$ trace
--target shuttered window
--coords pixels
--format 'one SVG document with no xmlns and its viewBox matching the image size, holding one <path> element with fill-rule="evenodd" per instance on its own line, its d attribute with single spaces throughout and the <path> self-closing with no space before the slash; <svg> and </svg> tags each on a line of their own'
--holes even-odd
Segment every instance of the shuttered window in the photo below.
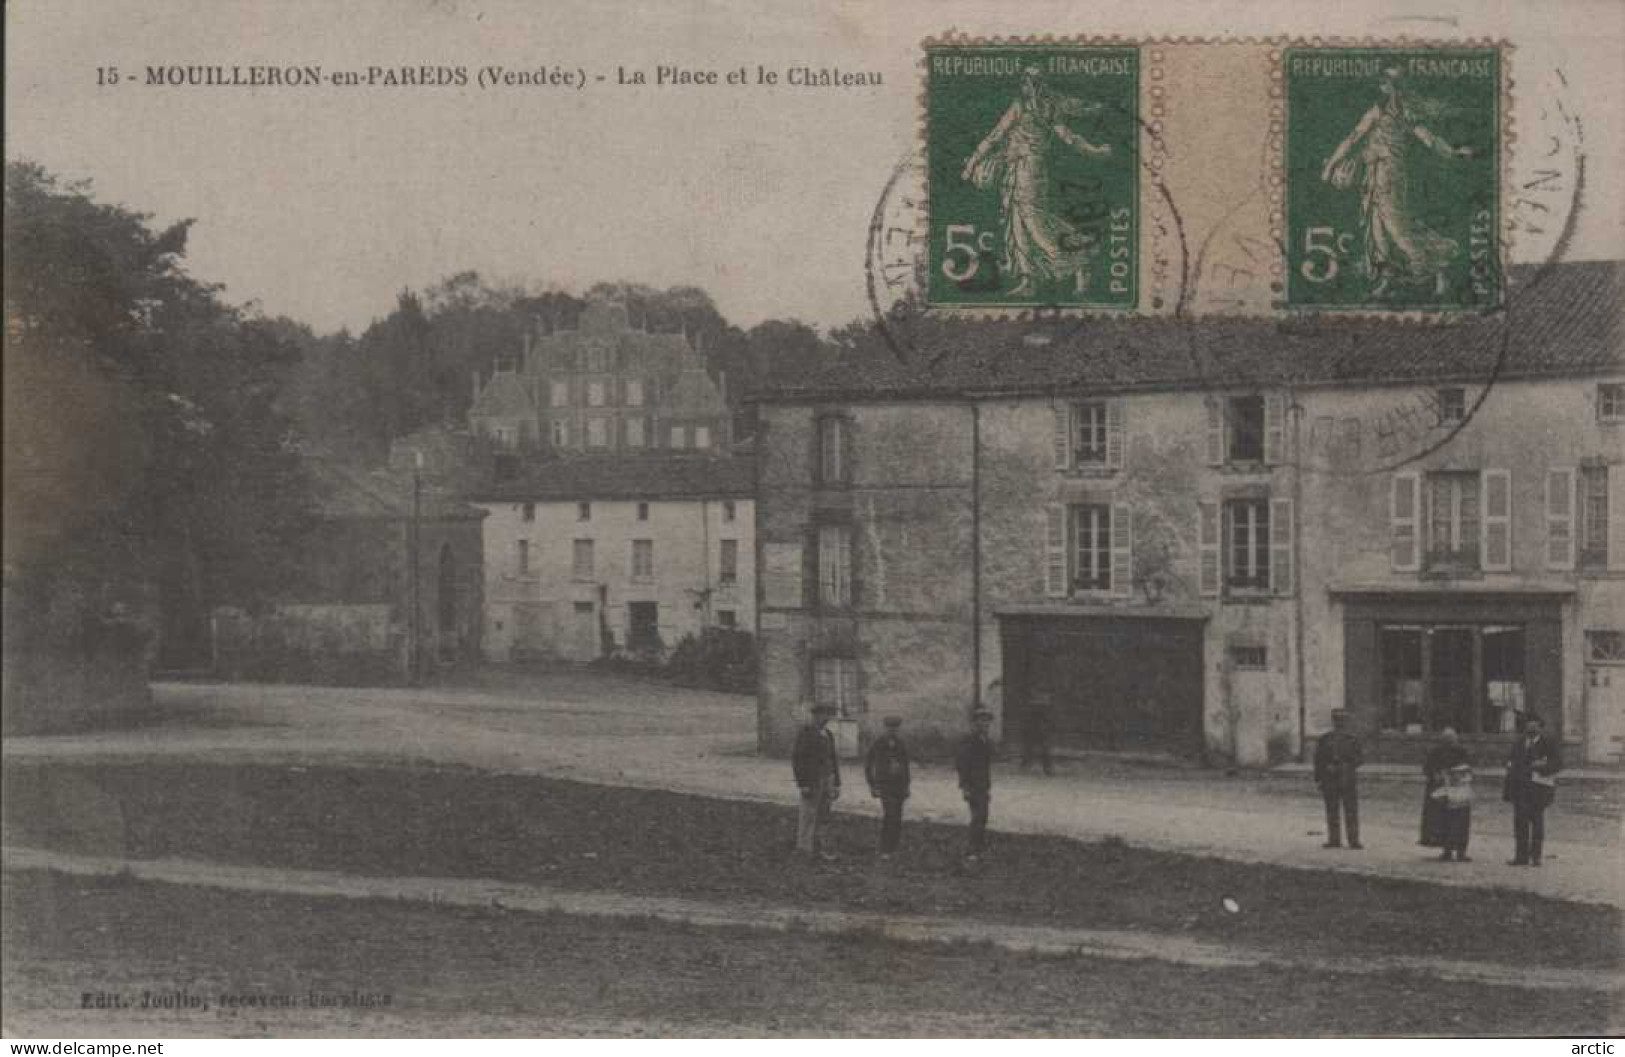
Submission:
<svg viewBox="0 0 1625 1057">
<path fill-rule="evenodd" d="M 1486 571 L 1509 571 L 1512 565 L 1511 510 L 1511 489 L 1510 472 L 1503 469 L 1484 470 L 1481 476 L 1481 489 L 1483 496 L 1481 567 Z"/>
<path fill-rule="evenodd" d="M 1419 474 L 1412 472 L 1396 473 L 1391 481 L 1390 508 L 1391 564 L 1395 571 L 1418 571 L 1421 566 L 1421 542 L 1420 538 L 1421 512 L 1421 479 Z"/>
<path fill-rule="evenodd" d="M 818 547 L 817 553 L 819 596 L 820 604 L 829 607 L 848 607 L 852 602 L 851 579 L 851 531 L 848 525 L 821 525 L 817 531 Z"/>
<path fill-rule="evenodd" d="M 1220 509 L 1218 504 L 1213 502 L 1201 502 L 1198 507 L 1199 594 L 1210 597 L 1219 595 L 1221 588 L 1221 552 Z"/>
<path fill-rule="evenodd" d="M 858 672 L 856 658 L 844 656 L 817 656 L 813 661 L 814 700 L 816 704 L 828 706 L 834 709 L 839 717 L 848 718 L 860 712 L 858 693 Z"/>
<path fill-rule="evenodd" d="M 1546 563 L 1548 568 L 1558 570 L 1574 569 L 1576 560 L 1575 517 L 1575 471 L 1571 468 L 1552 468 L 1547 471 L 1545 479 Z"/>
<path fill-rule="evenodd" d="M 1113 470 L 1123 468 L 1126 442 L 1125 433 L 1126 411 L 1122 400 L 1102 400 L 1056 405 L 1054 420 L 1054 465 L 1059 470 L 1091 468 Z"/>
</svg>

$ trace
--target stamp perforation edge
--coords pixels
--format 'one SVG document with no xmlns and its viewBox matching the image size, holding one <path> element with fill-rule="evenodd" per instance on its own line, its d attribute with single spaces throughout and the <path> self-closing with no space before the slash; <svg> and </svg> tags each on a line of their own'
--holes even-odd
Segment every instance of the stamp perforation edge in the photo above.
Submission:
<svg viewBox="0 0 1625 1057">
<path fill-rule="evenodd" d="M 1144 75 L 1151 67 L 1142 60 L 1153 49 L 1164 46 L 1261 47 L 1272 49 L 1270 79 L 1289 48 L 1360 48 L 1387 50 L 1476 49 L 1496 51 L 1498 58 L 1497 112 L 1494 123 L 1499 133 L 1496 211 L 1498 295 L 1491 309 L 1388 307 L 1286 307 L 1283 292 L 1266 310 L 1200 311 L 1200 319 L 1216 321 L 1301 320 L 1307 323 L 1358 320 L 1368 324 L 1423 325 L 1464 322 L 1503 310 L 1508 297 L 1515 220 L 1506 204 L 1511 185 L 1517 132 L 1515 125 L 1513 59 L 1516 45 L 1502 36 L 1447 38 L 1403 34 L 1346 36 L 1296 35 L 1226 36 L 1083 34 L 971 35 L 950 30 L 920 40 L 914 150 L 920 174 L 915 190 L 920 202 L 914 229 L 923 248 L 931 237 L 931 177 L 929 159 L 929 52 L 948 48 L 1132 47 L 1141 52 L 1139 114 L 1142 157 L 1166 161 L 1169 145 L 1144 116 L 1153 114 L 1152 81 Z M 1166 278 L 1155 269 L 1167 256 L 1162 252 L 1163 226 L 1155 221 L 1160 199 L 1136 189 L 1139 252 L 1135 276 L 1139 296 L 1132 308 L 1085 305 L 949 305 L 932 303 L 928 288 L 920 291 L 923 307 L 934 317 L 970 320 L 1138 319 L 1175 321 L 1178 315 L 1163 310 Z M 1284 80 L 1282 84 L 1281 148 L 1268 151 L 1281 181 L 1284 215 L 1286 125 Z M 1284 285 L 1287 251 L 1283 239 L 1276 239 L 1278 277 Z M 1145 167 L 1152 185 L 1161 191 L 1163 175 L 1160 165 Z"/>
</svg>

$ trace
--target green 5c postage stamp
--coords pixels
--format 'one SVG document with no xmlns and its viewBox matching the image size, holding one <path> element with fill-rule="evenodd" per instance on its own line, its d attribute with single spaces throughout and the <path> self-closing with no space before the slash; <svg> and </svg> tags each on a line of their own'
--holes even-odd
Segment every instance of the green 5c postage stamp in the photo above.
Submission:
<svg viewBox="0 0 1625 1057">
<path fill-rule="evenodd" d="M 1293 309 L 1436 311 L 1483 311 L 1500 307 L 1502 295 L 1501 202 L 1503 55 L 1497 47 L 1309 47 L 1284 49 L 1286 225 L 1286 303 Z"/>
<path fill-rule="evenodd" d="M 1139 48 L 1058 43 L 986 44 L 926 44 L 926 150 L 929 224 L 926 299 L 931 306 L 966 309 L 1135 308 L 1139 292 Z"/>
</svg>

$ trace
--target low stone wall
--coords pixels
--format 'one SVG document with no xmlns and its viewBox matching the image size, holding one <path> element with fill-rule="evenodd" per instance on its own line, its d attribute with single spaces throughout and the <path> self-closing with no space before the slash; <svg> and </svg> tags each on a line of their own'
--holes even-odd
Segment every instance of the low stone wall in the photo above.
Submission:
<svg viewBox="0 0 1625 1057">
<path fill-rule="evenodd" d="M 389 604 L 282 605 L 256 615 L 234 607 L 219 607 L 213 613 L 214 673 L 221 678 L 273 682 L 294 682 L 333 685 L 370 685 L 399 683 L 407 680 L 407 630 L 398 624 Z"/>
</svg>

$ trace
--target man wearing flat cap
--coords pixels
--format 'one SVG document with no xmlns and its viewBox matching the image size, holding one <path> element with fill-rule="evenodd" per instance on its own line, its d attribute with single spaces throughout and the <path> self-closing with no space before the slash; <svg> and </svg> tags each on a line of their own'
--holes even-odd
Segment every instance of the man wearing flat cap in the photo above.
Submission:
<svg viewBox="0 0 1625 1057">
<path fill-rule="evenodd" d="M 960 788 L 970 812 L 965 859 L 973 863 L 983 855 L 990 807 L 991 785 L 991 768 L 994 752 L 990 732 L 993 714 L 988 710 L 979 706 L 971 714 L 972 729 L 961 742 L 956 757 L 956 766 Z"/>
<path fill-rule="evenodd" d="M 900 843 L 902 811 L 910 790 L 910 766 L 907 752 L 900 736 L 901 717 L 893 715 L 884 718 L 884 732 L 875 740 L 866 757 L 865 775 L 872 795 L 880 800 L 882 808 L 879 852 L 882 859 L 888 859 L 897 852 Z"/>
<path fill-rule="evenodd" d="M 800 808 L 797 838 L 797 851 L 810 858 L 816 856 L 829 860 L 834 858 L 824 845 L 832 804 L 839 797 L 840 787 L 839 761 L 832 732 L 828 730 L 828 723 L 836 711 L 832 705 L 818 703 L 813 706 L 811 720 L 798 733 L 792 756 L 794 779 L 800 791 Z"/>
</svg>

